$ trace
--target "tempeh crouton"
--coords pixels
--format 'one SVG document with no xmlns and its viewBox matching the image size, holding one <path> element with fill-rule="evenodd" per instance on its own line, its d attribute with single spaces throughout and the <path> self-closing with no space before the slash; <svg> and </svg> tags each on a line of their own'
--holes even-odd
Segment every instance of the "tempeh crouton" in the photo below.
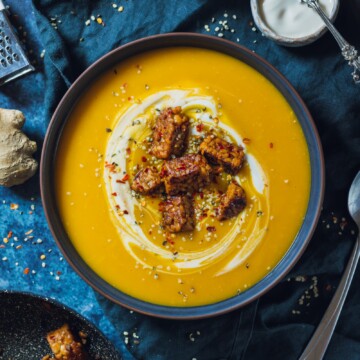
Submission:
<svg viewBox="0 0 360 360">
<path fill-rule="evenodd" d="M 219 220 L 223 220 L 235 217 L 245 208 L 246 204 L 246 197 L 244 189 L 240 185 L 233 181 L 228 187 L 226 193 L 221 196 L 221 202 L 218 211 L 217 217 Z"/>
<path fill-rule="evenodd" d="M 83 351 L 81 342 L 76 342 L 67 324 L 64 324 L 63 326 L 47 334 L 47 340 L 56 359 L 63 360 L 83 360 L 88 359 Z"/>
<path fill-rule="evenodd" d="M 241 168 L 243 164 L 245 155 L 242 147 L 228 142 L 220 138 L 213 135 L 210 135 L 204 139 L 200 146 L 200 151 L 211 165 L 218 165 L 223 167 L 224 171 L 230 174 L 234 175 L 238 173 Z"/>
<path fill-rule="evenodd" d="M 173 197 L 169 197 L 163 204 L 162 209 L 162 213 L 163 217 L 162 224 L 169 232 L 175 233 L 189 231 L 195 230 L 194 229 L 195 224 L 194 219 L 194 211 L 192 202 L 189 196 L 175 196 Z"/>
<path fill-rule="evenodd" d="M 156 120 L 156 122 L 153 134 L 153 143 L 150 152 L 159 159 L 167 159 L 172 155 L 177 156 L 181 156 L 185 149 L 189 128 L 189 118 L 181 112 L 181 107 L 180 106 L 173 108 L 168 108 L 162 111 Z"/>
<path fill-rule="evenodd" d="M 131 185 L 131 189 L 141 194 L 146 195 L 155 193 L 160 192 L 163 187 L 163 184 L 159 173 L 155 167 L 146 167 L 138 172 L 135 176 L 133 181 Z"/>
<path fill-rule="evenodd" d="M 212 170 L 202 155 L 196 154 L 189 154 L 179 158 L 174 159 L 164 162 L 161 174 L 164 180 L 166 193 L 169 195 L 173 195 L 189 193 L 192 194 L 210 183 L 212 178 Z"/>
</svg>

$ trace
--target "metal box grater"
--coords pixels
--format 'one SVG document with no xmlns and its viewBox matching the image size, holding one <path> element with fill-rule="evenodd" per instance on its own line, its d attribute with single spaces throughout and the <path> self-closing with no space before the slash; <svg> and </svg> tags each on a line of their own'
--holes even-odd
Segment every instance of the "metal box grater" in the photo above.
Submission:
<svg viewBox="0 0 360 360">
<path fill-rule="evenodd" d="M 25 74 L 34 70 L 34 67 L 30 63 L 24 52 L 7 16 L 5 7 L 2 1 L 0 0 L 0 86 Z"/>
</svg>

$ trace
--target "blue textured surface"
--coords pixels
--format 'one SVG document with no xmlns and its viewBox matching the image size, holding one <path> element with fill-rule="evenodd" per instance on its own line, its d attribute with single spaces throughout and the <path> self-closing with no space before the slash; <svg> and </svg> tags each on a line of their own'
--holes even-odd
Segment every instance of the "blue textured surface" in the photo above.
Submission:
<svg viewBox="0 0 360 360">
<path fill-rule="evenodd" d="M 324 146 L 327 178 L 324 208 L 319 225 L 308 249 L 288 278 L 259 300 L 244 309 L 217 318 L 193 322 L 178 322 L 156 319 L 133 313 L 113 304 L 91 290 L 62 259 L 46 224 L 40 200 L 38 174 L 26 184 L 9 189 L 0 188 L 0 289 L 12 289 L 29 291 L 55 298 L 79 312 L 99 326 L 121 351 L 125 360 L 132 359 L 131 353 L 138 359 L 163 360 L 276 359 L 297 359 L 320 320 L 334 292 L 356 234 L 346 210 L 347 192 L 353 177 L 360 167 L 359 88 L 350 83 L 350 70 L 342 60 L 335 43 L 328 35 L 307 48 L 291 49 L 279 47 L 252 30 L 249 1 L 224 0 L 220 3 L 202 0 L 190 1 L 116 1 L 125 8 L 121 16 L 113 9 L 111 1 L 74 1 L 36 0 L 37 15 L 35 23 L 30 0 L 8 0 L 12 13 L 12 22 L 16 24 L 21 38 L 26 40 L 26 46 L 36 67 L 36 72 L 0 89 L 0 107 L 19 109 L 25 113 L 27 120 L 24 131 L 41 146 L 52 110 L 68 85 L 93 61 L 114 47 L 143 36 L 166 31 L 194 31 L 206 33 L 204 25 L 209 24 L 212 35 L 227 9 L 229 24 L 236 32 L 225 31 L 225 37 L 248 47 L 267 59 L 288 77 L 308 105 L 315 119 Z M 327 360 L 358 359 L 360 352 L 359 308 L 360 291 L 353 285 L 326 357 Z M 342 1 L 337 24 L 347 38 L 359 47 L 360 0 Z M 93 22 L 88 28 L 83 24 L 92 15 L 101 14 L 108 26 L 103 27 Z M 59 30 L 53 29 L 49 22 L 55 15 Z M 8 242 L 3 242 L 9 231 L 14 232 Z M 140 336 L 139 343 L 134 342 L 133 332 Z M 129 342 L 125 345 L 125 332 L 129 332 Z M 47 51 L 44 58 L 39 57 L 45 46 Z M 360 281 L 360 272 L 356 272 L 355 283 Z M 18 209 L 11 210 L 10 203 L 19 205 Z M 77 16 L 69 11 L 77 7 Z M 40 151 L 35 155 L 39 161 Z M 23 274 L 27 267 L 30 273 Z M 231 17 L 237 14 L 237 21 Z M 210 22 L 213 16 L 217 22 Z"/>
<path fill-rule="evenodd" d="M 127 352 L 119 334 L 104 315 L 91 288 L 85 284 L 63 259 L 50 232 L 42 209 L 39 186 L 39 173 L 23 185 L 10 188 L 0 188 L 0 289 L 7 289 L 32 292 L 41 295 L 53 298 L 69 306 L 96 324 L 117 347 L 126 359 L 134 359 Z M 31 0 L 19 1 L 15 0 L 5 2 L 10 6 L 12 23 L 16 26 L 20 39 L 24 41 L 29 57 L 35 66 L 37 71 L 4 87 L 0 88 L 0 106 L 5 108 L 22 110 L 27 118 L 23 131 L 33 140 L 37 141 L 40 149 L 49 121 L 45 116 L 44 100 L 45 82 L 41 53 L 43 49 L 33 15 Z M 12 234 L 7 243 L 2 242 L 11 230 Z M 11 210 L 11 204 L 19 205 L 17 210 Z M 34 156 L 40 161 L 40 150 Z M 29 274 L 24 274 L 24 269 L 29 269 Z M 43 260 L 39 257 L 43 255 L 47 256 Z"/>
</svg>

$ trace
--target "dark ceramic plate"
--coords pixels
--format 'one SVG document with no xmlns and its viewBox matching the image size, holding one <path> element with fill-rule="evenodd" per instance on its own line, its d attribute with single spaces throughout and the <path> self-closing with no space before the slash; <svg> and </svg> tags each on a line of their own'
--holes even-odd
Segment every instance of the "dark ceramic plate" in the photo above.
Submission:
<svg viewBox="0 0 360 360">
<path fill-rule="evenodd" d="M 51 331 L 57 329 L 66 322 L 75 336 L 79 331 L 83 331 L 87 336 L 87 342 L 84 347 L 88 354 L 90 360 L 120 360 L 120 357 L 115 350 L 113 346 L 96 327 L 78 314 L 55 301 L 26 293 L 8 292 L 0 292 L 0 360 L 40 360 L 46 355 L 52 353 L 46 339 L 46 334 Z"/>
<path fill-rule="evenodd" d="M 135 41 L 112 51 L 90 66 L 77 80 L 64 96 L 54 114 L 47 132 L 43 149 L 40 174 L 41 178 L 41 188 L 43 204 L 49 225 L 58 245 L 73 268 L 96 290 L 111 300 L 119 304 L 143 313 L 161 317 L 179 319 L 192 319 L 212 316 L 233 310 L 250 302 L 259 297 L 280 281 L 297 261 L 305 249 L 313 233 L 319 217 L 324 191 L 324 163 L 321 145 L 313 120 L 301 98 L 290 84 L 278 71 L 262 58 L 247 49 L 229 41 L 199 34 L 181 33 L 158 35 Z M 98 76 L 125 59 L 146 51 L 175 46 L 186 46 L 209 49 L 224 53 L 240 60 L 257 70 L 273 83 L 288 101 L 300 123 L 306 138 L 310 154 L 311 166 L 311 189 L 310 198 L 305 219 L 292 245 L 281 261 L 268 275 L 247 291 L 235 297 L 210 305 L 195 307 L 172 307 L 156 305 L 142 301 L 127 295 L 113 287 L 97 275 L 85 262 L 77 252 L 71 242 L 62 224 L 57 208 L 54 191 L 54 159 L 61 136 L 61 132 L 67 121 L 68 115 L 81 95 Z"/>
</svg>

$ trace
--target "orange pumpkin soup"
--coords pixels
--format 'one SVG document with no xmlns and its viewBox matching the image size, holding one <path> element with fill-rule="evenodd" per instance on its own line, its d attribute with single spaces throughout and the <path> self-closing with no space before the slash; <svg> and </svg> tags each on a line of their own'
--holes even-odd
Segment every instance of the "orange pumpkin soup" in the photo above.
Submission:
<svg viewBox="0 0 360 360">
<path fill-rule="evenodd" d="M 276 266 L 291 245 L 304 219 L 310 192 L 310 161 L 305 138 L 295 115 L 286 100 L 270 82 L 255 70 L 234 58 L 209 50 L 189 48 L 169 48 L 148 52 L 128 59 L 98 78 L 82 96 L 73 110 L 62 134 L 56 162 L 56 194 L 60 214 L 66 230 L 78 252 L 93 270 L 109 283 L 123 292 L 142 300 L 161 305 L 186 306 L 209 304 L 231 297 L 250 288 Z M 219 174 L 217 184 L 194 194 L 196 226 L 192 232 L 169 233 L 162 225 L 159 205 L 164 199 L 154 196 L 144 196 L 131 190 L 130 185 L 138 171 L 147 166 L 159 166 L 161 161 L 150 153 L 154 120 L 164 108 L 181 106 L 183 112 L 190 120 L 190 143 L 186 151 L 195 153 L 204 133 L 209 130 L 219 133 L 230 142 L 240 144 L 245 150 L 245 164 L 237 175 Z M 234 180 L 242 186 L 246 194 L 247 207 L 237 216 L 220 222 L 214 212 L 220 197 L 221 187 Z"/>
</svg>

